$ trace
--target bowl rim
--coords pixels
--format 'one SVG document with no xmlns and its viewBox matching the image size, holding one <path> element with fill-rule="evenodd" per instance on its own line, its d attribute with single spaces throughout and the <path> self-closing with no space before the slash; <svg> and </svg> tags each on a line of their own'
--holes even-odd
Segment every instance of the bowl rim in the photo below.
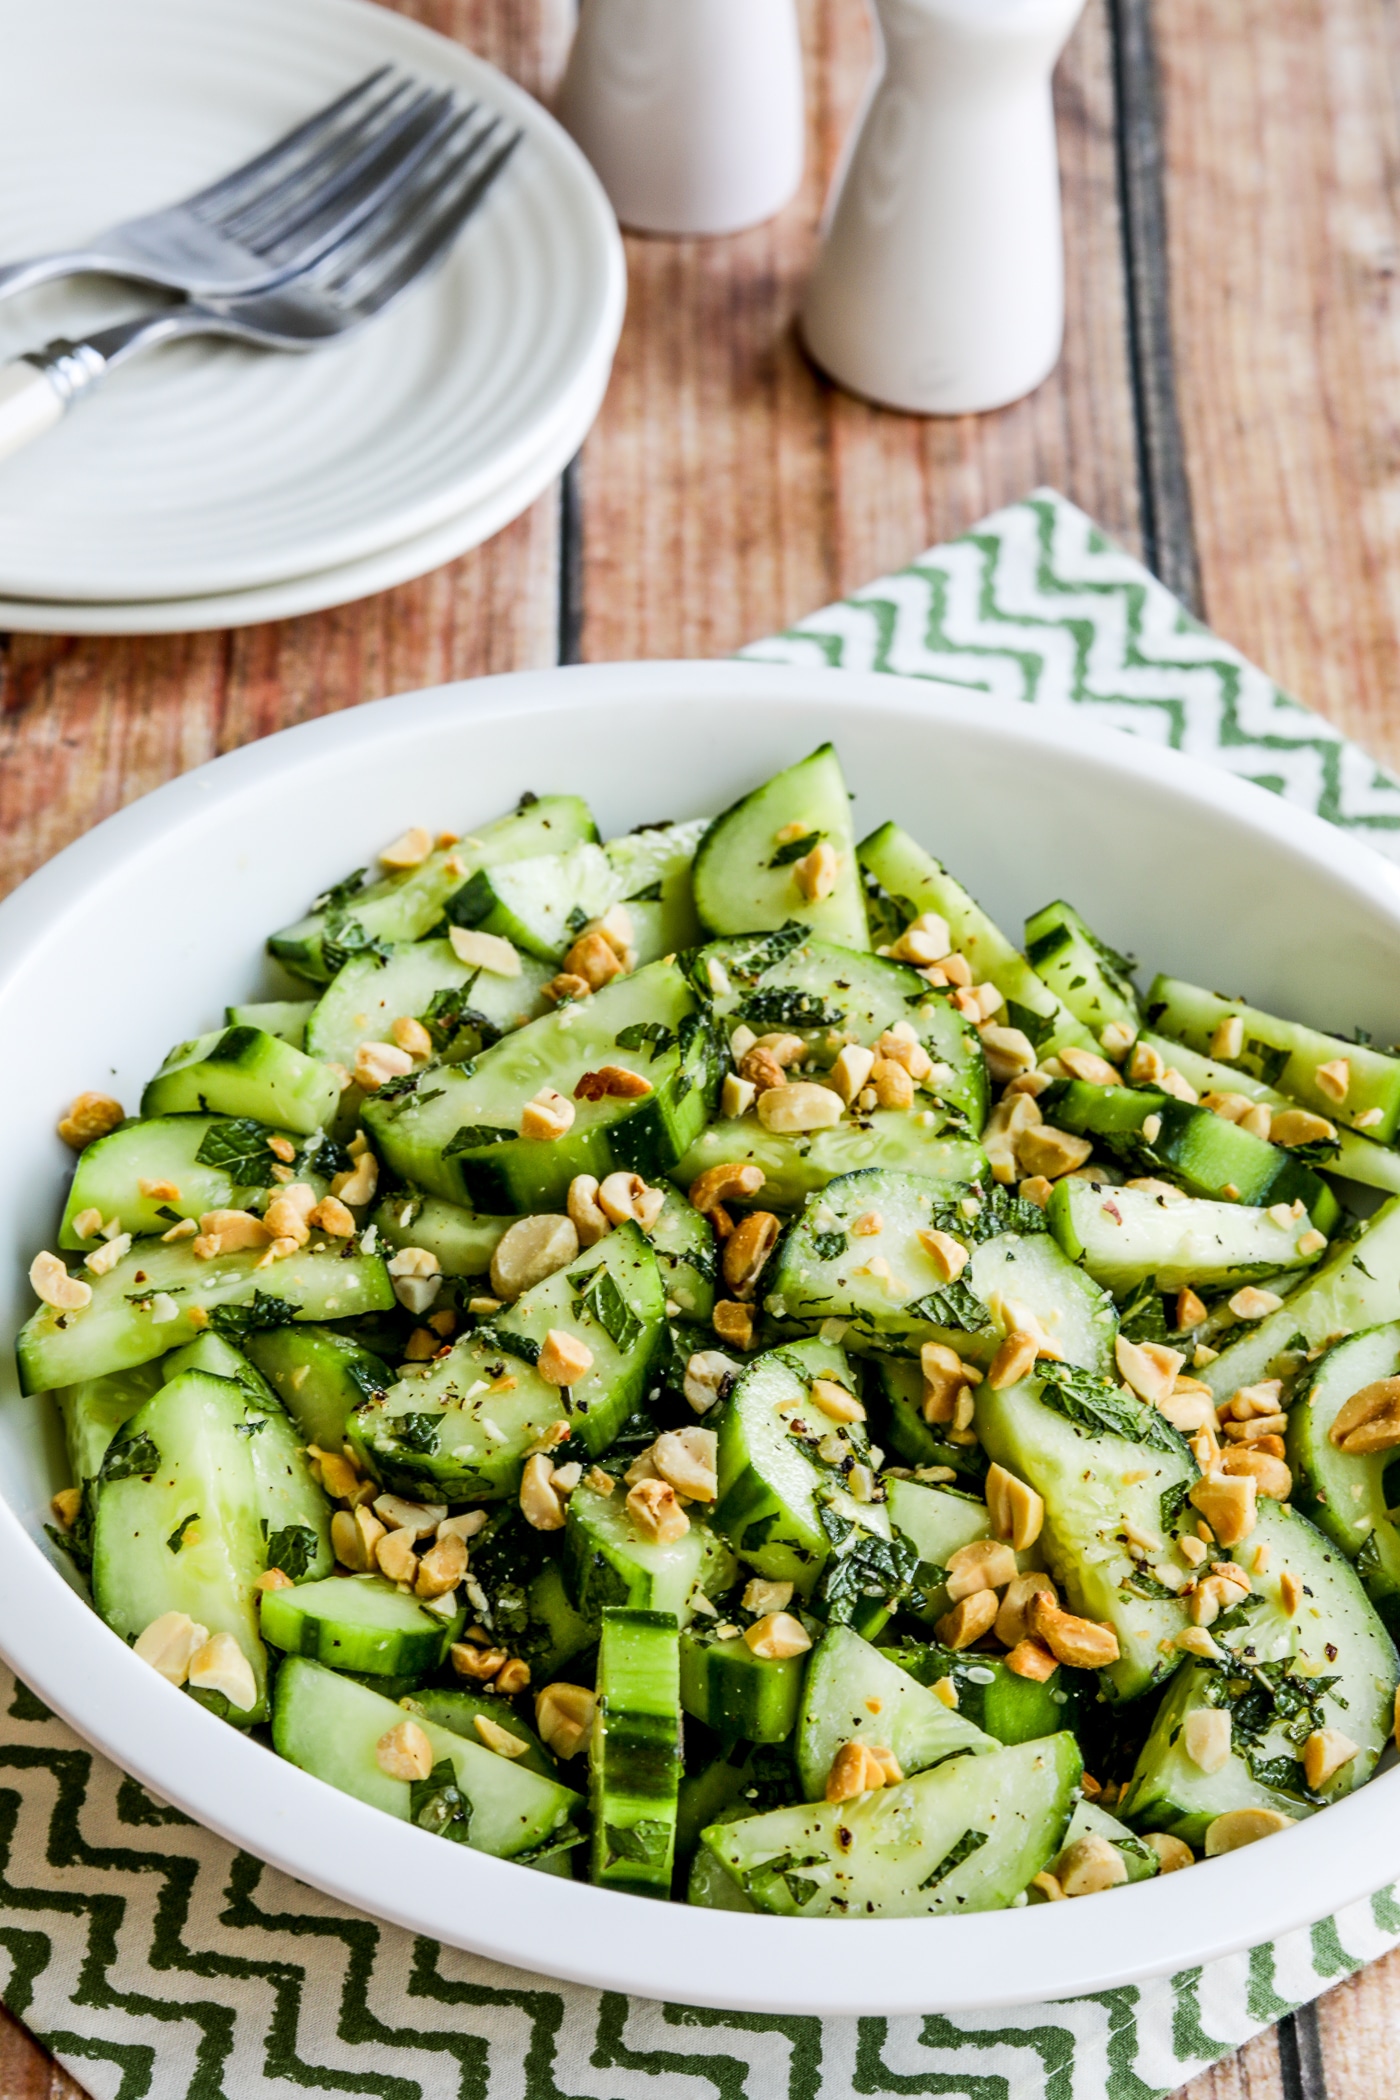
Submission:
<svg viewBox="0 0 1400 2100">
<path fill-rule="evenodd" d="M 635 1899 L 546 1876 L 435 1840 L 339 1793 L 220 1723 L 134 1660 L 36 1544 L 9 1502 L 0 1498 L 0 1593 L 26 1600 L 0 1624 L 0 1655 L 57 1715 L 113 1762 L 216 1834 L 352 1908 L 522 1970 L 602 1989 L 741 2012 L 841 2015 L 1003 2007 L 1115 1989 L 1269 1940 L 1372 1893 L 1400 1870 L 1400 1795 L 1397 1769 L 1271 1842 L 1206 1863 L 1210 1902 L 1192 1876 L 1172 1875 L 1116 1891 L 1113 1904 L 1076 1906 L 1072 1933 L 1052 1906 L 936 1920 L 810 1921 L 758 1918 Z M 1070 754 L 1105 777 L 1144 782 L 1325 873 L 1400 930 L 1400 870 L 1364 844 L 1253 783 L 1079 715 L 1006 701 L 934 680 L 747 660 L 558 667 L 446 684 L 306 721 L 215 759 L 149 793 L 63 850 L 0 904 L 0 998 L 27 959 L 59 934 L 103 870 L 158 848 L 275 775 L 464 719 L 510 723 L 617 702 L 654 708 L 808 702 L 814 719 L 858 709 L 863 733 L 918 718 L 1004 740 L 1014 751 Z"/>
</svg>

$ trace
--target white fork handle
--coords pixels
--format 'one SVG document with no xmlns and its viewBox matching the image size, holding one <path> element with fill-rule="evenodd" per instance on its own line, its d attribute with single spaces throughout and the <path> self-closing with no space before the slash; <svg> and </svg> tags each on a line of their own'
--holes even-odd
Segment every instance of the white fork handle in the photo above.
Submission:
<svg viewBox="0 0 1400 2100">
<path fill-rule="evenodd" d="M 66 404 L 65 397 L 46 372 L 27 360 L 19 359 L 0 366 L 0 459 L 15 452 L 53 427 L 63 416 Z"/>
</svg>

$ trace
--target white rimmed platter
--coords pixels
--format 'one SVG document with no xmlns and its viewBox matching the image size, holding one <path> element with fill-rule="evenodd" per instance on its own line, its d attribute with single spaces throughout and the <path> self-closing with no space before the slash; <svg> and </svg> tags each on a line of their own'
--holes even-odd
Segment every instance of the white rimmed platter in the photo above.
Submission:
<svg viewBox="0 0 1400 2100">
<path fill-rule="evenodd" d="M 526 136 L 505 175 L 437 274 L 361 335 L 305 358 L 188 342 L 123 371 L 46 438 L 0 465 L 0 597 L 61 608 L 70 605 L 208 599 L 340 570 L 434 534 L 519 483 L 596 399 L 621 326 L 626 281 L 619 233 L 603 191 L 577 149 L 537 102 L 466 49 L 366 0 L 131 0 L 68 0 L 57 10 L 0 0 L 0 255 L 71 245 L 106 222 L 175 197 L 241 159 L 372 68 L 390 62 L 496 109 Z M 148 295 L 88 278 L 44 287 L 0 306 L 0 356 L 144 308 Z"/>
</svg>

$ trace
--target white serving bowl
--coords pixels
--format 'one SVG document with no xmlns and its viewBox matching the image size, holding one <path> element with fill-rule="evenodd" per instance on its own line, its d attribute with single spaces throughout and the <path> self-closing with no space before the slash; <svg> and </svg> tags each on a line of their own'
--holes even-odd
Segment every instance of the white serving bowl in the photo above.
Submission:
<svg viewBox="0 0 1400 2100">
<path fill-rule="evenodd" d="M 0 1136 L 11 1191 L 0 1224 L 10 1331 L 30 1310 L 27 1263 L 54 1230 L 67 1155 L 53 1132 L 58 1113 L 79 1089 L 108 1088 L 130 1104 L 171 1043 L 220 1021 L 225 1002 L 259 993 L 264 935 L 411 822 L 463 828 L 511 804 L 526 787 L 587 794 L 605 831 L 714 811 L 828 737 L 840 747 L 861 832 L 894 817 L 948 862 L 1013 934 L 1029 911 L 1062 894 L 1109 940 L 1160 966 L 1317 1023 L 1400 1040 L 1400 872 L 1326 824 L 1230 776 L 1074 717 L 883 676 L 726 663 L 594 667 L 483 680 L 394 699 L 304 724 L 211 763 L 101 824 L 0 906 L 0 1039 L 7 1045 Z M 50 1402 L 19 1397 L 9 1362 L 0 1424 L 0 1649 L 22 1678 L 81 1734 L 153 1791 L 251 1852 L 360 1909 L 523 1968 L 653 1998 L 776 2012 L 847 2014 L 983 2007 L 1099 1991 L 1184 1967 L 1316 1919 L 1400 1873 L 1400 1771 L 1263 1845 L 1092 1901 L 945 1920 L 804 1923 L 694 1910 L 571 1885 L 450 1845 L 342 1796 L 211 1717 L 135 1659 L 67 1582 L 42 1534 L 49 1494 L 68 1477 Z"/>
</svg>

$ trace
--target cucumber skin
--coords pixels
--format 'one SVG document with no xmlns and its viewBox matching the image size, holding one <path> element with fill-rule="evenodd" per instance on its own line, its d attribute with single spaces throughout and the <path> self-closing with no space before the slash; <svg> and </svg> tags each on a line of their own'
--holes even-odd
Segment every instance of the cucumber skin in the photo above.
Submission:
<svg viewBox="0 0 1400 2100">
<path fill-rule="evenodd" d="M 260 1183 L 236 1184 L 224 1170 L 198 1163 L 196 1155 L 207 1134 L 225 1122 L 221 1117 L 184 1114 L 136 1119 L 83 1148 L 65 1203 L 58 1244 L 64 1249 L 92 1248 L 95 1240 L 79 1236 L 73 1222 L 85 1209 L 98 1208 L 104 1220 L 117 1216 L 123 1229 L 135 1235 L 163 1234 L 175 1217 L 196 1217 L 213 1208 L 247 1208 L 269 1187 L 274 1158 L 267 1153 L 268 1173 Z M 140 1179 L 172 1181 L 181 1194 L 173 1201 L 145 1196 L 139 1188 Z"/>
<path fill-rule="evenodd" d="M 939 1134 L 939 1120 L 930 1131 L 915 1125 L 906 1111 L 876 1111 L 860 1125 L 848 1121 L 799 1141 L 785 1134 L 766 1132 L 753 1118 L 713 1120 L 670 1171 L 670 1178 L 683 1189 L 715 1164 L 755 1162 L 767 1177 L 752 1202 L 779 1212 L 793 1211 L 836 1179 L 858 1171 L 897 1171 L 914 1173 L 941 1184 L 949 1191 L 988 1176 L 987 1159 L 978 1141 Z"/>
<path fill-rule="evenodd" d="M 372 1218 L 382 1238 L 392 1247 L 419 1246 L 436 1255 L 443 1274 L 450 1277 L 486 1275 L 498 1241 L 515 1221 L 514 1216 L 484 1217 L 446 1199 L 411 1189 L 394 1191 L 379 1201 Z"/>
<path fill-rule="evenodd" d="M 1342 1401 L 1365 1384 L 1400 1373 L 1400 1320 L 1352 1336 L 1333 1345 L 1310 1367 L 1296 1389 L 1288 1415 L 1286 1454 L 1294 1479 L 1293 1506 L 1339 1547 L 1356 1568 L 1372 1603 L 1392 1638 L 1400 1637 L 1400 1529 L 1391 1518 L 1384 1480 L 1395 1454 L 1386 1451 L 1370 1457 L 1349 1456 L 1330 1444 L 1328 1432 Z M 1327 1390 L 1333 1376 L 1341 1380 L 1338 1392 Z"/>
<path fill-rule="evenodd" d="M 786 1741 L 796 1724 L 807 1663 L 806 1655 L 768 1660 L 755 1656 L 740 1635 L 721 1641 L 709 1640 L 693 1631 L 684 1631 L 680 1643 L 680 1701 L 685 1712 L 714 1730 L 723 1739 L 769 1744 Z"/>
<path fill-rule="evenodd" d="M 142 1093 L 142 1117 L 194 1111 L 252 1117 L 307 1137 L 330 1125 L 336 1115 L 342 1091 L 340 1081 L 329 1068 L 275 1036 L 251 1026 L 239 1025 L 177 1044 Z"/>
<path fill-rule="evenodd" d="M 368 1675 L 421 1677 L 440 1666 L 466 1620 L 463 1610 L 446 1620 L 430 1613 L 377 1576 L 360 1580 L 332 1575 L 325 1580 L 264 1592 L 261 1608 L 261 1627 L 266 1640 L 285 1654 L 307 1656 L 328 1667 Z M 376 1596 L 403 1608 L 387 1613 L 386 1622 L 354 1619 L 357 1593 L 371 1587 Z M 333 1614 L 342 1604 L 347 1616 L 338 1620 Z"/>
<path fill-rule="evenodd" d="M 410 1713 L 475 1743 L 481 1741 L 474 1724 L 478 1716 L 505 1727 L 527 1746 L 523 1755 L 515 1760 L 523 1768 L 550 1780 L 559 1778 L 558 1763 L 545 1748 L 535 1731 L 522 1720 L 512 1703 L 498 1695 L 474 1693 L 464 1688 L 422 1688 L 409 1692 L 398 1701 Z"/>
<path fill-rule="evenodd" d="M 1045 1211 L 1052 1232 L 1066 1255 L 1120 1300 L 1152 1277 L 1159 1292 L 1172 1292 L 1190 1283 L 1216 1290 L 1248 1281 L 1267 1265 L 1269 1274 L 1294 1268 L 1301 1274 L 1315 1258 L 1299 1253 L 1297 1242 L 1312 1227 L 1306 1216 L 1280 1227 L 1265 1209 L 1189 1197 L 1173 1204 L 1144 1192 L 1065 1179 L 1056 1184 Z M 1235 1259 L 1228 1259 L 1222 1250 L 1233 1238 Z M 1213 1234 L 1216 1253 L 1210 1254 L 1202 1242 Z M 1103 1228 L 1104 1214 L 1118 1222 Z"/>
<path fill-rule="evenodd" d="M 870 944 L 858 875 L 848 793 L 835 748 L 828 742 L 747 794 L 714 819 L 700 841 L 692 867 L 692 888 L 697 916 L 709 935 L 764 931 L 793 919 L 811 924 L 815 933 L 854 949 L 868 951 Z M 836 853 L 840 868 L 837 887 L 829 897 L 816 903 L 805 900 L 789 869 L 770 870 L 775 832 L 795 817 L 821 831 Z"/>
<path fill-rule="evenodd" d="M 986 1654 L 951 1651 L 932 1643 L 920 1646 L 882 1647 L 879 1652 L 927 1687 L 949 1677 L 959 1692 L 957 1711 L 1000 1743 L 1013 1745 L 1051 1735 L 1072 1726 L 1076 1703 L 1073 1688 L 1058 1681 L 1074 1673 L 1058 1671 L 1044 1683 L 1016 1676 L 1007 1669 L 1004 1658 Z M 983 1685 L 968 1674 L 976 1669 L 991 1674 L 994 1681 Z"/>
<path fill-rule="evenodd" d="M 332 1450 L 344 1442 L 350 1412 L 374 1393 L 386 1391 L 395 1379 L 383 1360 L 348 1337 L 307 1322 L 250 1335 L 245 1344 L 247 1356 L 269 1382 L 306 1442 Z"/>
<path fill-rule="evenodd" d="M 590 1798 L 593 1820 L 589 1875 L 594 1884 L 663 1899 L 671 1893 L 680 1772 L 679 1635 L 674 1615 L 612 1608 L 603 1614 L 594 1726 L 590 1749 Z M 646 1856 L 633 1859 L 615 1848 L 614 1833 L 634 1833 Z"/>
<path fill-rule="evenodd" d="M 689 1531 L 668 1547 L 646 1540 L 632 1525 L 623 1507 L 625 1490 L 620 1483 L 608 1497 L 583 1484 L 571 1496 L 565 1526 L 561 1566 L 566 1590 L 577 1613 L 596 1628 L 605 1609 L 617 1607 L 672 1613 L 683 1630 L 695 1615 L 688 1601 L 697 1584 L 705 1593 L 721 1593 L 733 1584 L 738 1567 L 726 1543 L 699 1517 L 692 1514 Z"/>
</svg>

